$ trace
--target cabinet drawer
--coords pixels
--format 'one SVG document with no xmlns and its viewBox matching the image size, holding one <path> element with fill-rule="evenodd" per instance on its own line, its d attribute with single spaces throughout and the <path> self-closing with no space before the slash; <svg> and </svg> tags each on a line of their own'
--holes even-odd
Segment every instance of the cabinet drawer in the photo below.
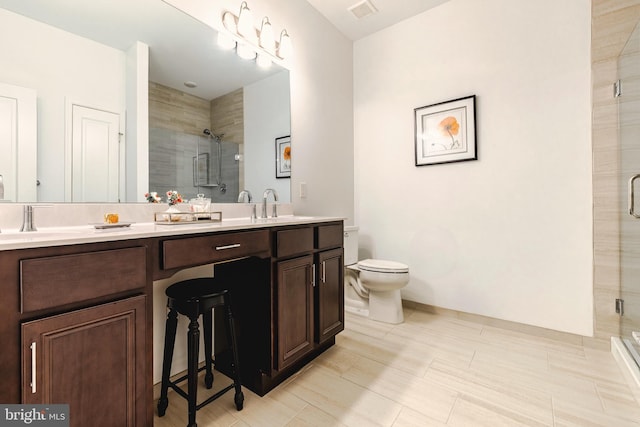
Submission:
<svg viewBox="0 0 640 427">
<path fill-rule="evenodd" d="M 277 240 L 276 257 L 283 257 L 308 252 L 313 250 L 313 227 L 308 227 L 306 228 L 301 228 L 277 231 L 276 238 Z"/>
<path fill-rule="evenodd" d="M 240 258 L 255 255 L 269 255 L 269 232 L 265 230 L 257 231 L 243 232 L 168 240 L 162 241 L 162 269 L 168 269 L 186 267 Z"/>
<path fill-rule="evenodd" d="M 20 260 L 21 312 L 29 312 L 97 298 L 139 288 L 144 288 L 146 283 L 146 247 L 127 248 L 49 257 Z"/>
<path fill-rule="evenodd" d="M 322 249 L 338 247 L 343 245 L 343 229 L 342 224 L 335 224 L 331 225 L 317 226 L 317 234 L 316 249 Z"/>
</svg>

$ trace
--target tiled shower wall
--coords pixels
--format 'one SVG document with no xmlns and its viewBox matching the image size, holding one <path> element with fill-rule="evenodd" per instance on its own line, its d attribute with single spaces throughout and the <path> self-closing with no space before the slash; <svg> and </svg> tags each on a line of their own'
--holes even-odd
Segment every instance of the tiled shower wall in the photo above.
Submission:
<svg viewBox="0 0 640 427">
<path fill-rule="evenodd" d="M 594 344 L 608 347 L 611 336 L 620 336 L 620 320 L 615 311 L 615 299 L 620 297 L 620 233 L 619 218 L 622 199 L 627 196 L 619 191 L 619 181 L 620 165 L 619 160 L 618 115 L 617 102 L 613 94 L 613 84 L 618 78 L 618 58 L 631 34 L 640 20 L 640 0 L 592 0 L 592 46 L 591 50 L 592 62 L 592 108 L 593 182 L 594 284 Z"/>
<path fill-rule="evenodd" d="M 240 186 L 240 179 L 244 174 L 239 172 L 239 163 L 236 159 L 243 135 L 219 129 L 211 122 L 215 115 L 211 111 L 220 103 L 219 99 L 238 99 L 236 92 L 240 93 L 240 108 L 239 113 L 234 109 L 229 120 L 235 128 L 243 129 L 242 112 L 242 89 L 212 101 L 206 100 L 150 81 L 149 94 L 150 161 L 154 166 L 150 168 L 149 186 L 151 191 L 156 191 L 162 196 L 165 191 L 175 189 L 188 198 L 194 197 L 196 193 L 202 193 L 216 203 L 234 203 L 237 199 Z M 216 134 L 226 133 L 222 147 L 222 169 L 221 182 L 225 184 L 226 192 L 214 187 L 193 187 L 193 169 L 192 160 L 196 152 L 196 144 L 200 143 L 200 152 L 209 152 L 209 161 L 210 181 L 215 181 L 218 167 L 217 152 L 215 142 L 204 137 L 203 129 L 209 129 Z M 232 143 L 227 137 L 227 132 L 236 138 Z"/>
<path fill-rule="evenodd" d="M 210 118 L 211 128 L 216 134 L 224 134 L 224 140 L 238 145 L 238 154 L 244 155 L 244 90 L 241 88 L 212 100 L 210 106 L 211 114 Z M 238 163 L 239 169 L 239 188 L 244 188 L 244 178 L 245 174 L 244 167 L 244 160 Z"/>
</svg>

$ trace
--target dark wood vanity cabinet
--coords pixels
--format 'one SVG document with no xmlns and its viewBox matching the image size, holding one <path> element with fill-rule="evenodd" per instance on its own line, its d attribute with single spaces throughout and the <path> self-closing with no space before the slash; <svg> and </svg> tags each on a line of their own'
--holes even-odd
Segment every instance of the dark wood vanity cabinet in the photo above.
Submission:
<svg viewBox="0 0 640 427">
<path fill-rule="evenodd" d="M 0 352 L 0 376 L 3 380 L 0 395 L 1 403 L 69 403 L 72 426 L 100 425 L 111 426 L 148 426 L 153 420 L 152 387 L 153 348 L 152 343 L 153 281 L 166 278 L 185 268 L 214 263 L 213 275 L 228 284 L 236 325 L 243 385 L 261 396 L 265 394 L 335 343 L 335 335 L 344 328 L 343 259 L 343 221 L 329 221 L 303 224 L 254 227 L 244 230 L 210 231 L 194 234 L 174 234 L 169 236 L 0 251 L 0 294 L 4 297 L 0 309 L 0 336 L 4 348 Z M 224 334 L 216 330 L 214 337 L 216 368 L 225 373 L 231 362 Z"/>
<path fill-rule="evenodd" d="M 344 292 L 343 271 L 344 267 L 343 258 L 343 249 L 336 249 L 321 252 L 317 255 L 318 261 L 318 276 L 316 280 L 317 304 L 315 315 L 316 330 L 315 337 L 317 343 L 321 344 L 328 340 L 332 339 L 338 333 L 344 329 Z"/>
<path fill-rule="evenodd" d="M 23 369 L 22 402 L 31 404 L 68 403 L 72 426 L 102 425 L 107 426 L 145 426 L 145 387 L 145 296 L 137 296 L 114 302 L 28 322 L 22 323 L 22 365 Z"/>
<path fill-rule="evenodd" d="M 343 230 L 342 223 L 335 224 L 310 226 L 280 231 L 276 234 L 276 253 L 280 260 L 276 262 L 277 280 L 276 295 L 274 303 L 277 312 L 275 369 L 280 370 L 284 369 L 302 358 L 320 345 L 333 339 L 337 333 L 344 329 L 343 254 Z M 283 260 L 280 259 L 291 256 L 295 258 Z"/>
<path fill-rule="evenodd" d="M 277 311 L 276 334 L 277 340 L 276 345 L 275 366 L 276 370 L 282 370 L 313 350 L 314 346 L 314 267 L 312 254 L 284 261 L 280 261 L 276 264 L 277 278 L 276 300 L 274 304 Z"/>
<path fill-rule="evenodd" d="M 0 291 L 7 297 L 0 309 L 2 321 L 1 333 L 4 348 L 0 355 L 0 373 L 5 382 L 0 391 L 0 402 L 32 404 L 63 403 L 70 405 L 71 426 L 103 425 L 108 426 L 146 426 L 151 424 L 151 371 L 152 349 L 150 335 L 151 315 L 151 283 L 149 253 L 144 241 L 122 241 L 7 251 L 0 251 Z"/>
<path fill-rule="evenodd" d="M 263 395 L 335 343 L 335 335 L 344 329 L 343 258 L 343 226 L 341 221 L 327 223 L 309 224 L 275 228 L 271 233 L 272 248 L 270 261 L 252 258 L 216 265 L 214 275 L 229 284 L 233 309 L 239 338 L 240 352 L 240 361 L 243 385 L 259 395 Z M 224 372 L 229 372 L 230 356 L 223 339 L 215 343 L 217 368 Z"/>
<path fill-rule="evenodd" d="M 277 256 L 295 256 L 290 259 L 277 261 L 277 290 L 274 302 L 277 314 L 276 353 L 276 370 L 283 370 L 314 351 L 323 351 L 326 343 L 333 344 L 335 335 L 344 329 L 343 254 L 343 228 L 342 223 L 325 225 L 316 225 L 279 232 L 276 237 L 277 245 Z"/>
</svg>

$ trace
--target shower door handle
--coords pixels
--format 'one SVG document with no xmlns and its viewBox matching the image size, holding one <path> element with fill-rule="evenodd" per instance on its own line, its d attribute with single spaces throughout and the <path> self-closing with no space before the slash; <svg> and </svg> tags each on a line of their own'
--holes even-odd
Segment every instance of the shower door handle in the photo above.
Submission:
<svg viewBox="0 0 640 427">
<path fill-rule="evenodd" d="M 628 211 L 630 215 L 636 218 L 640 218 L 640 215 L 636 213 L 635 208 L 635 204 L 634 185 L 636 179 L 640 178 L 640 174 L 636 174 L 629 179 L 628 188 Z"/>
</svg>

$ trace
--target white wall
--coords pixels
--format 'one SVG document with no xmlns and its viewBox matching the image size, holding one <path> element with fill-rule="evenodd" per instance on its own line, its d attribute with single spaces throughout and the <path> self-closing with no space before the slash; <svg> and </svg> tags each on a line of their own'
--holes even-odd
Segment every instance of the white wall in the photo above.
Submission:
<svg viewBox="0 0 640 427">
<path fill-rule="evenodd" d="M 354 210 L 353 181 L 353 44 L 305 1 L 277 0 L 249 1 L 257 26 L 261 17 L 268 16 L 275 32 L 279 33 L 282 28 L 286 28 L 291 37 L 294 53 L 292 60 L 288 65 L 291 73 L 292 201 L 295 214 L 342 216 L 352 223 Z M 216 29 L 222 28 L 221 19 L 223 11 L 230 11 L 237 15 L 240 2 L 235 0 L 223 0 L 216 2 L 205 0 L 165 0 L 169 3 L 183 10 Z M 303 200 L 299 196 L 300 182 L 306 182 L 309 196 Z"/>
<path fill-rule="evenodd" d="M 361 236 L 361 255 L 399 260 L 410 265 L 412 279 L 402 296 L 406 299 L 437 306 L 584 335 L 592 335 L 592 279 L 590 95 L 590 2 L 585 0 L 453 0 L 355 43 L 354 50 L 355 170 L 356 217 Z M 477 132 L 479 160 L 452 164 L 414 167 L 414 108 L 473 94 L 477 96 Z"/>
<path fill-rule="evenodd" d="M 289 72 L 285 70 L 265 79 L 244 87 L 243 93 L 244 107 L 244 120 L 245 126 L 244 137 L 245 189 L 250 191 L 255 201 L 260 203 L 264 189 L 269 188 L 275 189 L 279 196 L 279 202 L 290 203 L 290 179 L 286 178 L 277 179 L 275 162 L 276 156 L 275 139 L 290 135 L 291 130 L 290 115 L 290 95 Z M 272 164 L 271 168 L 266 168 L 265 164 Z"/>
<path fill-rule="evenodd" d="M 0 37 L 4 42 L 0 44 L 0 56 L 2 63 L 0 70 L 0 82 L 32 88 L 37 91 L 38 101 L 38 178 L 42 184 L 38 190 L 38 201 L 64 201 L 64 178 L 65 98 L 84 105 L 116 112 L 125 112 L 125 72 L 126 56 L 123 52 L 4 10 L 0 8 Z"/>
</svg>

